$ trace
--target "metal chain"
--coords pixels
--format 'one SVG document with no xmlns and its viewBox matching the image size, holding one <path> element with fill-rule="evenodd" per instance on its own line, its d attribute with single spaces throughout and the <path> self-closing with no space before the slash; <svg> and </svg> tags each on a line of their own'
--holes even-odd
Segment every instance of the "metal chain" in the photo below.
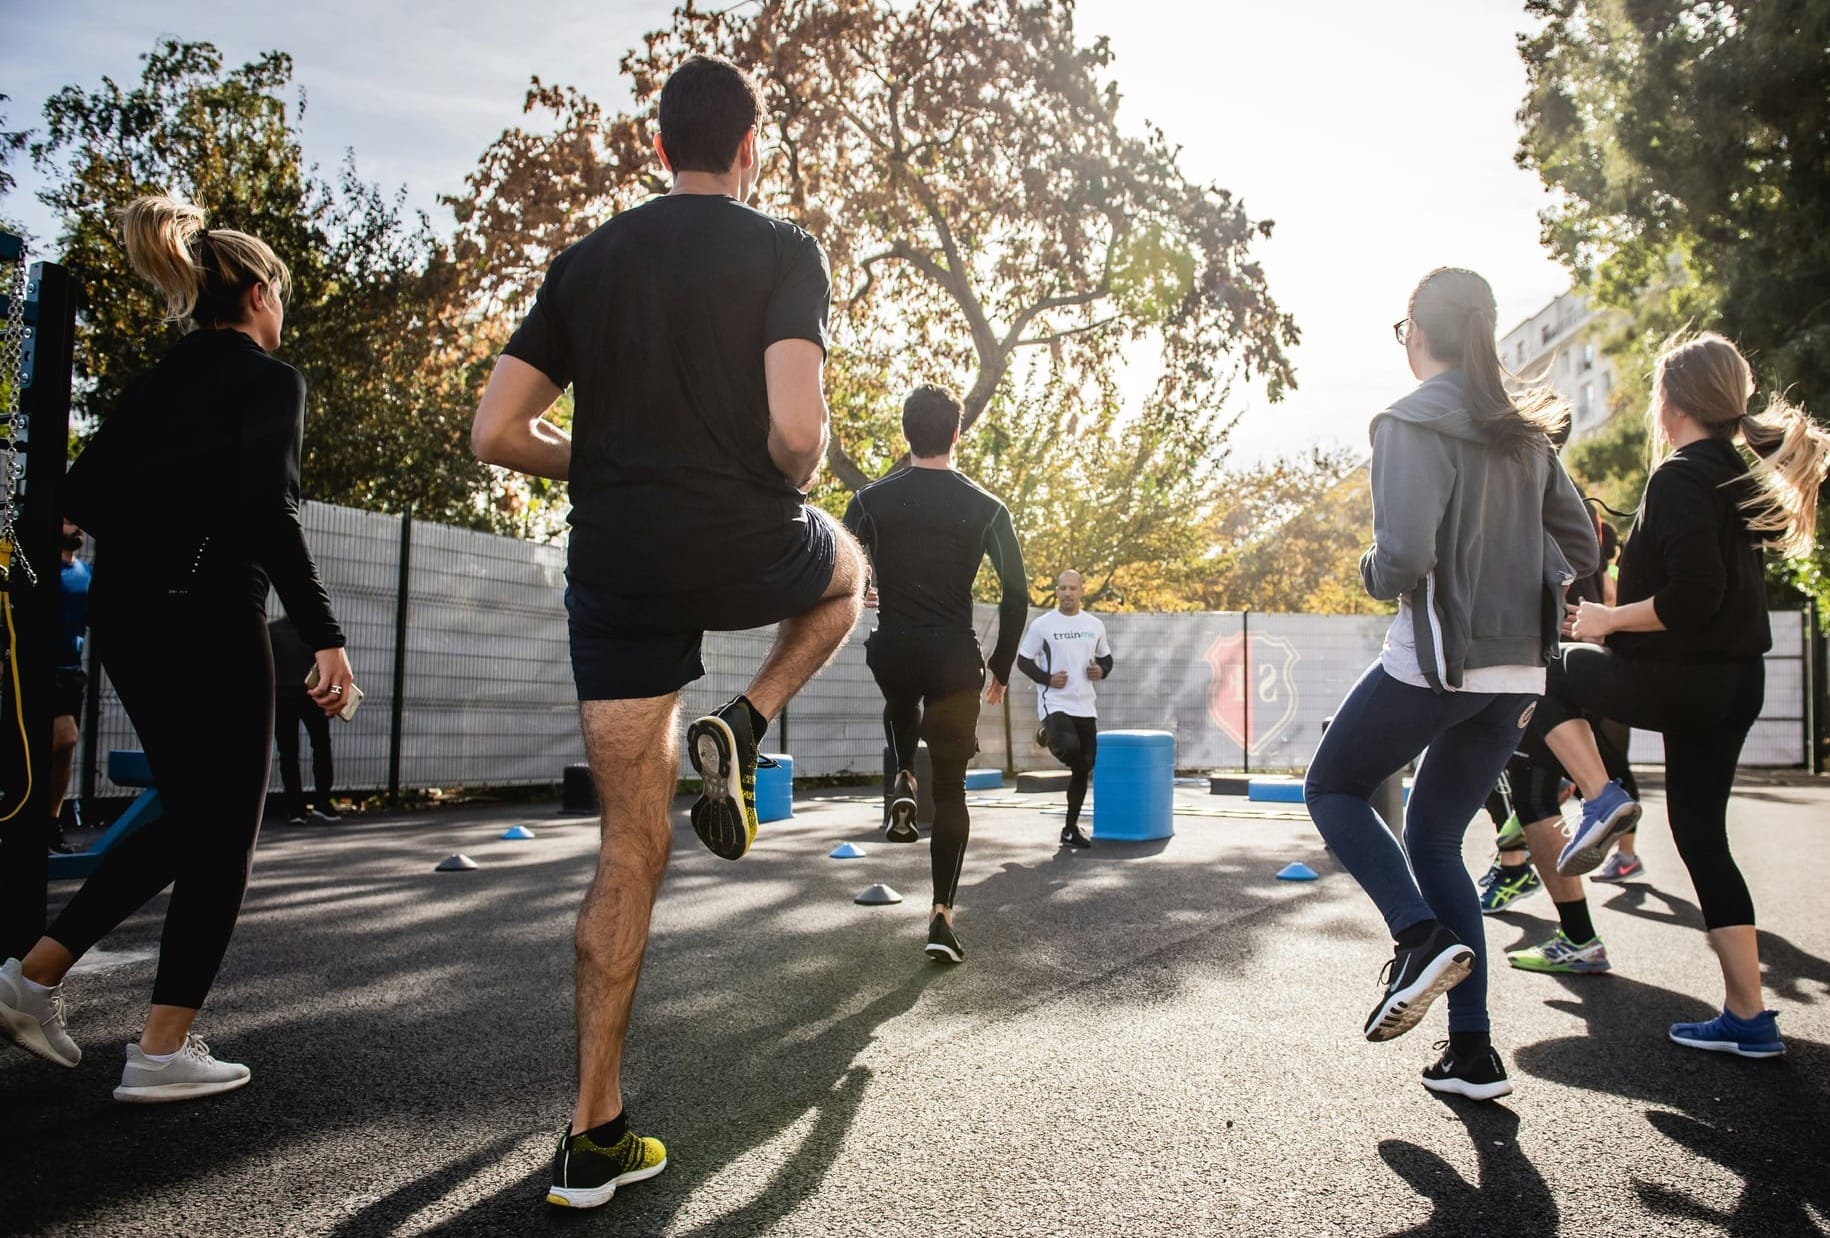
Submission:
<svg viewBox="0 0 1830 1238">
<path fill-rule="evenodd" d="M 6 443 L 4 453 L 0 453 L 0 468 L 4 475 L 0 498 L 0 542 L 10 546 L 10 562 L 0 563 L 0 584 L 8 581 L 13 562 L 23 570 L 29 585 L 36 587 L 37 578 L 20 545 L 15 522 L 22 480 L 17 443 L 28 428 L 20 407 L 25 381 L 25 304 L 27 289 L 27 257 L 22 249 L 14 263 L 8 290 L 8 308 L 4 336 L 0 336 L 0 374 L 7 378 L 4 407 L 0 407 L 0 432 Z"/>
</svg>

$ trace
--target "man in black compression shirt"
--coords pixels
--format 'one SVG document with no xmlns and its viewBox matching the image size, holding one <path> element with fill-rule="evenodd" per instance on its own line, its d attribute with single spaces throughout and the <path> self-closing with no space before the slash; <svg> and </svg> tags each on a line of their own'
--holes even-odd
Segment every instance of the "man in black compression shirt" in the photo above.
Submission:
<svg viewBox="0 0 1830 1238">
<path fill-rule="evenodd" d="M 947 390 L 924 384 L 904 402 L 903 425 L 911 450 L 911 465 L 855 493 L 843 521 L 862 543 L 875 569 L 880 622 L 867 641 L 867 661 L 885 698 L 884 726 L 898 769 L 885 835 L 892 842 L 917 842 L 914 764 L 918 739 L 927 741 L 931 760 L 935 817 L 931 849 L 933 903 L 926 954 L 938 961 L 961 963 L 964 954 L 952 927 L 954 904 L 969 833 L 964 781 L 967 762 L 977 750 L 978 693 L 987 670 L 972 622 L 972 587 L 982 560 L 988 556 L 1001 582 L 998 638 L 989 662 L 992 679 L 987 701 L 1001 703 L 1026 614 L 1028 582 L 1010 516 L 1002 502 L 953 468 L 952 455 L 961 427 L 961 403 Z"/>
<path fill-rule="evenodd" d="M 600 862 L 576 923 L 579 1094 L 571 1126 L 558 1144 L 549 1203 L 588 1208 L 665 1167 L 665 1149 L 628 1128 L 620 1087 L 621 1055 L 653 906 L 672 840 L 668 812 L 678 772 L 676 718 L 678 690 L 702 675 L 701 633 L 779 624 L 776 642 L 746 693 L 690 726 L 689 750 L 703 787 L 691 821 L 702 842 L 724 858 L 740 858 L 755 835 L 754 783 L 757 745 L 770 719 L 843 643 L 860 613 L 866 563 L 853 538 L 804 498 L 827 446 L 828 416 L 821 385 L 830 284 L 822 248 L 806 231 L 744 205 L 756 181 L 760 95 L 729 61 L 695 55 L 673 72 L 660 93 L 656 153 L 674 177 L 673 191 L 613 217 L 558 257 L 493 374 L 473 423 L 473 449 L 486 462 L 570 483 L 571 523 L 566 593 L 573 668 L 588 759 L 603 810 Z M 569 384 L 574 390 L 573 438 L 543 417 Z"/>
</svg>

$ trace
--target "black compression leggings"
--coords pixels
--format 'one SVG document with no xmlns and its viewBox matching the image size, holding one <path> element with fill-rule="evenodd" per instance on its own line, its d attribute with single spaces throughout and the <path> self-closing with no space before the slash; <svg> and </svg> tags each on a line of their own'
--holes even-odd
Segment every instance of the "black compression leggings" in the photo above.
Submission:
<svg viewBox="0 0 1830 1238">
<path fill-rule="evenodd" d="M 1096 762 L 1097 746 L 1097 719 L 1090 717 L 1075 716 L 1060 712 L 1048 714 L 1043 723 L 1050 752 L 1071 771 L 1067 798 L 1066 827 L 1073 828 L 1077 826 L 1088 787 L 1090 774 Z"/>
<path fill-rule="evenodd" d="M 867 661 L 886 699 L 883 716 L 887 743 L 894 750 L 899 770 L 914 770 L 918 742 L 926 741 L 930 759 L 930 787 L 935 813 L 930 842 L 934 905 L 953 907 L 970 835 L 970 821 L 965 799 L 965 769 L 977 750 L 976 731 L 984 669 L 974 634 L 921 630 L 897 632 L 879 629 L 867 642 Z"/>
<path fill-rule="evenodd" d="M 158 819 L 111 849 L 47 932 L 48 936 L 79 957 L 168 885 L 172 890 L 162 935 L 152 1003 L 194 1009 L 202 1006 L 226 952 L 246 889 L 268 783 L 273 721 L 273 670 L 264 613 L 234 599 L 136 598 L 130 615 L 120 599 L 93 617 L 99 655 L 147 754 L 164 811 Z M 188 653 L 207 650 L 209 676 L 187 679 Z"/>
<path fill-rule="evenodd" d="M 1566 644 L 1549 668 L 1546 693 L 1532 725 L 1538 735 L 1586 712 L 1632 727 L 1664 733 L 1667 812 L 1676 845 L 1692 879 L 1707 929 L 1755 924 L 1752 899 L 1728 846 L 1726 812 L 1740 751 L 1764 701 L 1764 661 L 1758 657 L 1731 663 L 1681 664 L 1626 658 L 1601 646 Z"/>
</svg>

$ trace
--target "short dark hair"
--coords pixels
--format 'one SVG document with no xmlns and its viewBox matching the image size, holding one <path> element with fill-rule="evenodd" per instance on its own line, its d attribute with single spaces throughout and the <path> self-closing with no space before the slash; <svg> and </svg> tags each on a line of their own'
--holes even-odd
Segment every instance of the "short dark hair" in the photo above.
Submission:
<svg viewBox="0 0 1830 1238">
<path fill-rule="evenodd" d="M 762 99 L 752 80 L 732 62 L 717 56 L 693 55 L 673 71 L 661 90 L 658 112 L 661 144 L 673 172 L 697 171 L 721 174 L 729 172 L 745 134 L 757 125 L 763 113 Z"/>
<path fill-rule="evenodd" d="M 958 399 L 947 389 L 931 384 L 924 384 L 915 388 L 906 399 L 903 407 L 902 424 L 913 454 L 919 457 L 936 457 L 947 453 L 961 427 L 962 407 Z"/>
</svg>

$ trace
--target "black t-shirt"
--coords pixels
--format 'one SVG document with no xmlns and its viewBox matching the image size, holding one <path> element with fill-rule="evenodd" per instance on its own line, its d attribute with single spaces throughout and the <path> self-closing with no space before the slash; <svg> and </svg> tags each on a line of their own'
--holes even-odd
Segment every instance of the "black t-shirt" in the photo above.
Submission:
<svg viewBox="0 0 1830 1238">
<path fill-rule="evenodd" d="M 704 577 L 708 552 L 724 563 L 774 561 L 806 501 L 780 473 L 768 454 L 769 414 L 763 352 L 778 340 L 807 339 L 825 347 L 831 283 L 825 255 L 811 234 L 722 195 L 679 195 L 657 197 L 604 223 L 555 259 L 530 311 L 504 352 L 540 369 L 559 387 L 574 387 L 569 570 L 574 578 L 614 585 L 631 594 L 663 593 Z"/>
<path fill-rule="evenodd" d="M 1736 661 L 1757 656 L 1772 647 L 1760 550 L 1737 505 L 1750 494 L 1747 466 L 1734 445 L 1721 439 L 1703 439 L 1680 448 L 1656 468 L 1649 479 L 1633 528 L 1621 555 L 1616 602 L 1621 606 L 1651 598 L 1665 632 L 1614 632 L 1607 644 L 1624 655 L 1681 662 Z"/>
<path fill-rule="evenodd" d="M 997 678 L 1006 683 L 1027 616 L 1028 578 L 1008 511 L 1001 501 L 957 471 L 908 467 L 862 489 L 853 496 L 843 520 L 870 555 L 879 596 L 880 625 L 887 630 L 901 628 L 973 631 L 972 588 L 981 560 L 989 556 L 1001 582 L 998 640 L 986 664 Z"/>
</svg>

